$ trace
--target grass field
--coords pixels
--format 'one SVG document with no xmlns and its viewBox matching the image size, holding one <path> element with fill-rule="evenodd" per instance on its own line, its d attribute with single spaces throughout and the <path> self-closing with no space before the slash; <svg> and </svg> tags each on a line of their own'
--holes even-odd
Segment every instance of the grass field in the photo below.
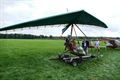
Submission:
<svg viewBox="0 0 120 80">
<path fill-rule="evenodd" d="M 62 52 L 64 48 L 63 43 L 65 43 L 61 40 L 25 40 L 5 39 L 7 40 L 1 39 L 0 42 L 0 80 L 120 80 L 120 49 L 101 49 L 100 53 L 104 56 L 100 58 L 95 60 L 89 60 L 82 62 L 84 63 L 79 64 L 79 66 L 75 67 L 72 66 L 63 62 L 56 60 L 48 60 L 51 58 L 57 56 L 57 54 Z M 90 50 L 91 53 L 95 53 L 97 52 L 93 49 L 94 50 Z"/>
</svg>

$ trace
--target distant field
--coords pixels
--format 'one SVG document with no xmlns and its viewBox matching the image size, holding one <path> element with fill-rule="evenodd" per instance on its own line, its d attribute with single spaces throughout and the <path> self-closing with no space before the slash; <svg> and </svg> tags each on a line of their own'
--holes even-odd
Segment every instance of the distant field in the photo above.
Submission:
<svg viewBox="0 0 120 80">
<path fill-rule="evenodd" d="M 96 60 L 89 60 L 82 62 L 84 63 L 79 64 L 79 66 L 75 67 L 72 66 L 63 62 L 56 60 L 48 60 L 52 57 L 58 56 L 57 55 L 57 54 L 62 52 L 64 48 L 63 43 L 64 45 L 64 41 L 60 40 L 35 40 L 13 39 L 9 39 L 3 40 L 5 39 L 0 39 L 0 80 L 120 80 L 120 49 L 101 49 L 100 53 L 104 56 Z M 89 51 L 92 53 L 96 53 L 96 51 L 97 50 L 93 49 Z"/>
</svg>

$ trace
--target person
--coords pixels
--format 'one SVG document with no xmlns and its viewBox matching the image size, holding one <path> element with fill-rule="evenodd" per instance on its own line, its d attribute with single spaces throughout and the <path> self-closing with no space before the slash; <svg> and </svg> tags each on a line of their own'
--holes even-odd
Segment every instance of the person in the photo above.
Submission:
<svg viewBox="0 0 120 80">
<path fill-rule="evenodd" d="M 87 54 L 88 54 L 89 42 L 90 41 L 86 40 L 86 50 Z"/>
<path fill-rule="evenodd" d="M 66 50 L 68 48 L 69 44 L 69 40 L 70 39 L 66 38 L 64 43 L 65 49 Z"/>
<path fill-rule="evenodd" d="M 85 51 L 83 50 L 84 49 L 79 46 L 81 45 L 77 45 L 75 38 L 70 37 L 68 36 L 65 40 L 65 44 L 64 42 L 65 47 L 65 51 L 70 51 L 70 53 L 71 53 L 78 56 L 85 55 Z"/>
<path fill-rule="evenodd" d="M 97 50 L 98 53 L 100 50 L 100 43 L 98 39 L 97 40 L 96 42 L 95 40 L 95 46 Z"/>
<path fill-rule="evenodd" d="M 71 49 L 73 52 L 77 52 L 77 45 L 74 37 L 73 40 L 72 38 L 70 45 L 71 43 Z"/>
<path fill-rule="evenodd" d="M 66 51 L 68 47 L 69 48 L 70 43 L 71 39 L 71 36 L 69 34 L 68 36 L 65 40 L 64 45 L 65 45 L 65 49 Z"/>
<path fill-rule="evenodd" d="M 82 47 L 86 54 L 87 55 L 88 54 L 89 42 L 88 40 L 84 39 L 82 42 Z"/>
<path fill-rule="evenodd" d="M 71 42 L 72 42 L 73 48 L 77 48 L 77 45 L 74 37 Z"/>
<path fill-rule="evenodd" d="M 69 48 L 70 46 L 69 50 L 74 54 L 78 56 L 86 55 L 85 54 L 85 53 L 83 49 L 78 45 L 77 44 L 75 38 L 73 38 L 70 43 Z"/>
</svg>

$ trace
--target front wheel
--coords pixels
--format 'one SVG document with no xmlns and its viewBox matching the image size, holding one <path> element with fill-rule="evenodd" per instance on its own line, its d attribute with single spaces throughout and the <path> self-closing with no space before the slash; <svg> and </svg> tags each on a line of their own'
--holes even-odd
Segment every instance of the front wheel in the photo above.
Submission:
<svg viewBox="0 0 120 80">
<path fill-rule="evenodd" d="M 74 60 L 71 62 L 74 67 L 78 65 L 76 61 Z"/>
</svg>

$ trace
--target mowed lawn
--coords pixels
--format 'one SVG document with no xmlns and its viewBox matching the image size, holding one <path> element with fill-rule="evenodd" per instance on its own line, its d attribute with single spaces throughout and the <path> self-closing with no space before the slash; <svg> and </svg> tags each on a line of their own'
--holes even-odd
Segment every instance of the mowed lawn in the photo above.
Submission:
<svg viewBox="0 0 120 80">
<path fill-rule="evenodd" d="M 50 58 L 55 57 L 60 53 L 62 53 L 64 49 L 64 41 L 60 40 L 35 40 L 13 39 L 1 39 L 0 42 L 0 80 L 120 80 L 120 49 L 106 49 L 102 48 L 100 52 L 103 56 L 98 59 L 92 60 L 88 60 L 84 61 L 76 67 L 74 67 L 61 61 L 57 60 L 49 60 Z M 95 48 L 89 51 L 95 54 L 96 52 Z"/>
</svg>

